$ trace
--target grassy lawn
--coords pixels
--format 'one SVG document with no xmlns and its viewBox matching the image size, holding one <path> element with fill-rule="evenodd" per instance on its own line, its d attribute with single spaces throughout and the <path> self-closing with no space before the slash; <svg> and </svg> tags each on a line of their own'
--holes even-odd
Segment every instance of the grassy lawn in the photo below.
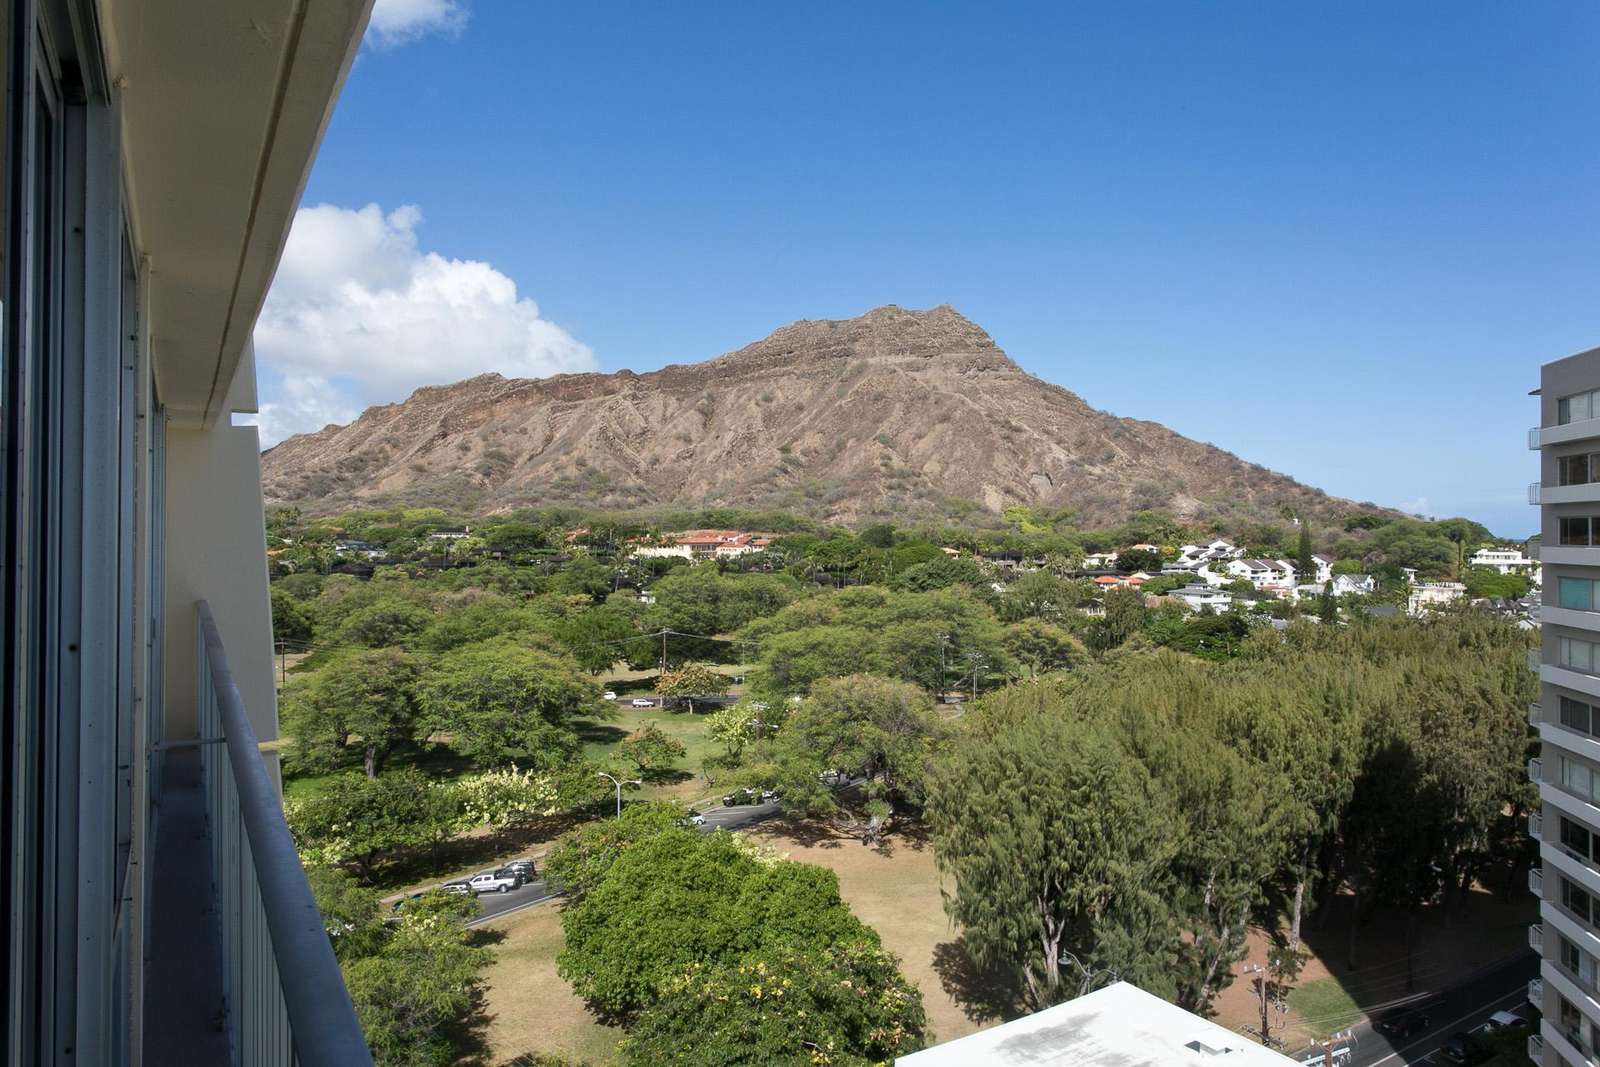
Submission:
<svg viewBox="0 0 1600 1067">
<path fill-rule="evenodd" d="M 1308 982 L 1290 991 L 1288 998 L 1291 1007 L 1311 1030 L 1324 1034 L 1345 1028 L 1362 1018 L 1365 1013 L 1338 978 L 1328 977 Z"/>
<path fill-rule="evenodd" d="M 555 959 L 563 943 L 559 908 L 553 905 L 542 905 L 516 913 L 491 926 L 502 938 L 492 949 L 495 959 L 485 974 L 487 989 L 485 1010 L 489 1020 L 485 1037 L 489 1047 L 488 1063 L 500 1064 L 527 1052 L 559 1053 L 577 1061 L 599 1066 L 613 1062 L 615 1045 L 622 1035 L 621 1030 L 598 1023 L 556 970 Z"/>
</svg>

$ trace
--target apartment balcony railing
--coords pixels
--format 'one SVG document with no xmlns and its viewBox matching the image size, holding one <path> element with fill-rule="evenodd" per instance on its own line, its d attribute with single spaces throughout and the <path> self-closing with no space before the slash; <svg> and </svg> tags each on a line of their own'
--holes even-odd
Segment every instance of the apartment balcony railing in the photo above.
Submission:
<svg viewBox="0 0 1600 1067">
<path fill-rule="evenodd" d="M 199 602 L 198 694 L 203 788 L 209 829 L 211 873 L 221 931 L 223 998 L 234 1063 L 243 1067 L 279 1065 L 299 1067 L 370 1067 L 372 1059 L 284 818 L 279 797 L 262 760 L 259 745 L 228 667 L 225 649 L 207 603 Z"/>
<path fill-rule="evenodd" d="M 1537 785 L 1542 782 L 1542 762 L 1540 758 L 1535 757 L 1528 760 L 1527 767 L 1527 775 L 1530 782 Z"/>
<path fill-rule="evenodd" d="M 1535 841 L 1542 841 L 1542 813 L 1537 811 L 1529 813 L 1528 820 L 1528 836 Z"/>
<path fill-rule="evenodd" d="M 1542 1011 L 1544 1000 L 1544 986 L 1542 978 L 1534 978 L 1529 980 L 1527 987 L 1527 998 L 1529 1003 Z"/>
<path fill-rule="evenodd" d="M 1527 662 L 1530 670 L 1538 673 L 1542 664 L 1542 648 L 1535 647 L 1527 650 Z"/>
<path fill-rule="evenodd" d="M 1540 723 L 1542 710 L 1539 702 L 1533 702 L 1528 705 L 1527 714 L 1527 720 L 1530 725 L 1536 726 Z"/>
<path fill-rule="evenodd" d="M 1531 450 L 1538 450 L 1542 447 L 1541 440 L 1541 427 L 1536 426 L 1528 429 L 1528 448 Z"/>
<path fill-rule="evenodd" d="M 1530 1034 L 1527 1040 L 1527 1054 L 1532 1061 L 1541 1065 L 1545 1062 L 1544 1055 L 1545 1042 L 1541 1034 Z"/>
<path fill-rule="evenodd" d="M 1541 501 L 1541 482 L 1531 482 L 1528 487 L 1528 503 L 1531 505 L 1539 505 Z"/>
<path fill-rule="evenodd" d="M 1528 885 L 1530 893 L 1537 897 L 1543 897 L 1543 877 L 1541 868 L 1531 868 L 1528 873 Z"/>
<path fill-rule="evenodd" d="M 1528 929 L 1528 943 L 1530 948 L 1537 953 L 1542 953 L 1543 949 L 1543 935 L 1542 924 L 1536 923 L 1530 925 Z"/>
</svg>

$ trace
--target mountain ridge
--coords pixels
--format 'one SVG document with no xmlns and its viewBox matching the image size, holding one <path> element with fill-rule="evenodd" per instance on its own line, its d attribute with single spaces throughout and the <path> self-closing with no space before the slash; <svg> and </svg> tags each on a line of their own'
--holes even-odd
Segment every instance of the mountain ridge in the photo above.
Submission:
<svg viewBox="0 0 1600 1067">
<path fill-rule="evenodd" d="M 941 514 L 977 508 L 996 513 L 1013 504 L 1076 509 L 1087 522 L 1115 521 L 1138 509 L 1164 508 L 1185 519 L 1240 512 L 1267 518 L 1288 510 L 1326 516 L 1375 506 L 1340 500 L 1155 423 L 1099 412 L 1070 390 L 1026 373 L 978 326 L 947 304 L 920 311 L 885 305 L 848 320 L 798 320 L 753 343 L 698 363 L 675 363 L 650 372 L 581 373 L 523 380 L 489 373 L 450 384 L 420 387 L 402 402 L 371 407 L 352 423 L 292 437 L 263 452 L 263 486 L 267 501 L 312 507 L 432 502 L 490 512 L 528 504 L 565 503 L 620 509 L 716 505 L 777 506 L 840 521 Z"/>
</svg>

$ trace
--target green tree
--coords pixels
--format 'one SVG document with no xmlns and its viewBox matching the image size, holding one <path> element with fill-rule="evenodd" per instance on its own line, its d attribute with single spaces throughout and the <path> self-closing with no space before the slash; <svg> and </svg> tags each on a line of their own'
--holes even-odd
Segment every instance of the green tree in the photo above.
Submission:
<svg viewBox="0 0 1600 1067">
<path fill-rule="evenodd" d="M 640 638 L 632 613 L 613 599 L 606 603 L 566 616 L 556 628 L 556 634 L 580 667 L 594 675 L 609 670 L 616 661 L 626 658 L 628 649 L 636 645 L 648 652 L 653 642 Z"/>
<path fill-rule="evenodd" d="M 313 765 L 336 765 L 345 749 L 354 747 L 361 752 L 363 768 L 368 777 L 377 777 L 394 748 L 415 738 L 419 728 L 416 689 L 420 669 L 414 659 L 402 650 L 386 648 L 339 654 L 326 666 L 288 688 L 284 695 L 284 720 L 297 757 Z"/>
<path fill-rule="evenodd" d="M 1035 618 L 1029 618 L 1006 627 L 1005 644 L 1013 659 L 1027 668 L 1028 677 L 1035 678 L 1041 673 L 1072 668 L 1088 659 L 1087 650 L 1081 641 L 1063 628 Z"/>
<path fill-rule="evenodd" d="M 748 1064 L 855 1067 L 884 1064 L 922 1047 L 927 1023 L 919 992 L 901 976 L 895 956 L 869 940 L 820 946 L 783 944 L 762 948 L 733 962 L 714 966 L 695 963 L 666 983 L 660 998 L 641 1014 L 622 1044 L 621 1056 L 624 1067 L 653 1067 L 658 1064 L 682 1064 L 697 1067 L 737 1067 Z"/>
<path fill-rule="evenodd" d="M 791 713 L 775 741 L 784 808 L 823 816 L 842 813 L 840 795 L 818 778 L 822 773 L 840 770 L 864 781 L 866 823 L 862 829 L 869 844 L 879 840 L 885 820 L 895 809 L 921 808 L 929 766 L 947 730 L 923 691 L 910 684 L 865 674 L 821 681 Z"/>
<path fill-rule="evenodd" d="M 455 802 L 448 790 L 436 788 L 419 772 L 405 768 L 371 779 L 357 772 L 339 776 L 318 792 L 304 799 L 285 803 L 285 814 L 299 850 L 309 862 L 330 864 L 353 863 L 364 878 L 369 878 L 377 861 L 398 850 L 433 845 L 450 831 L 455 815 Z"/>
<path fill-rule="evenodd" d="M 311 640 L 314 630 L 313 617 L 310 611 L 295 597 L 282 588 L 280 583 L 274 583 L 271 589 L 271 602 L 273 637 L 276 642 L 302 642 Z"/>
<path fill-rule="evenodd" d="M 673 827 L 631 844 L 612 860 L 599 882 L 562 912 L 565 946 L 558 957 L 558 970 L 597 1011 L 614 1018 L 633 1019 L 664 992 L 670 980 L 696 963 L 711 966 L 729 963 L 770 944 L 795 943 L 817 946 L 878 941 L 839 898 L 836 875 L 824 869 L 794 862 L 757 860 L 739 838 L 727 833 L 703 834 Z"/>
<path fill-rule="evenodd" d="M 1117 569 L 1124 574 L 1130 574 L 1141 571 L 1153 574 L 1159 572 L 1163 565 L 1163 560 L 1158 550 L 1129 548 L 1119 552 L 1116 564 Z"/>
<path fill-rule="evenodd" d="M 434 616 L 426 607 L 400 598 L 384 598 L 354 612 L 343 622 L 337 633 L 337 640 L 343 644 L 376 648 L 406 643 L 432 623 Z"/>
<path fill-rule="evenodd" d="M 460 1056 L 447 1031 L 480 1009 L 483 984 L 481 973 L 493 957 L 487 949 L 474 943 L 472 934 L 453 919 L 442 920 L 424 910 L 403 909 L 397 926 L 379 952 L 342 963 L 346 985 L 377 1067 L 445 1067 Z"/>
<path fill-rule="evenodd" d="M 418 686 L 418 700 L 429 731 L 449 733 L 451 748 L 489 766 L 527 757 L 540 767 L 555 767 L 577 749 L 577 739 L 570 722 L 581 712 L 595 714 L 599 695 L 597 687 L 569 659 L 503 639 L 470 645 L 440 656 Z"/>
<path fill-rule="evenodd" d="M 677 826 L 684 815 L 682 809 L 666 803 L 643 803 L 626 806 L 619 817 L 586 824 L 564 835 L 547 856 L 545 867 L 546 879 L 561 886 L 569 901 L 576 902 L 599 883 L 618 857 L 629 848 Z"/>
<path fill-rule="evenodd" d="M 616 746 L 615 753 L 618 757 L 634 765 L 641 777 L 657 776 L 684 757 L 686 750 L 683 744 L 663 731 L 655 722 L 648 722 L 627 736 Z"/>
<path fill-rule="evenodd" d="M 1310 527 L 1308 522 L 1303 519 L 1299 525 L 1299 529 L 1295 565 L 1301 581 L 1310 581 L 1314 579 L 1317 569 L 1314 557 Z"/>
<path fill-rule="evenodd" d="M 717 710 L 705 719 L 708 737 L 724 747 L 728 761 L 733 762 L 739 759 L 746 745 L 757 738 L 762 712 L 747 701 L 740 701 Z"/>
<path fill-rule="evenodd" d="M 726 677 L 702 665 L 690 664 L 680 669 L 663 674 L 658 681 L 657 690 L 662 696 L 685 699 L 692 714 L 694 698 L 720 697 L 727 692 L 730 683 Z"/>
<path fill-rule="evenodd" d="M 1074 722 L 1058 712 L 1025 714 L 964 736 L 931 780 L 927 812 L 940 869 L 953 879 L 945 909 L 962 930 L 966 950 L 980 967 L 1019 970 L 1029 1005 L 1037 1009 L 1080 995 L 1106 968 L 1155 992 L 1171 996 L 1170 964 L 1176 931 L 1168 903 L 1179 825 L 1164 795 L 1103 725 Z"/>
</svg>

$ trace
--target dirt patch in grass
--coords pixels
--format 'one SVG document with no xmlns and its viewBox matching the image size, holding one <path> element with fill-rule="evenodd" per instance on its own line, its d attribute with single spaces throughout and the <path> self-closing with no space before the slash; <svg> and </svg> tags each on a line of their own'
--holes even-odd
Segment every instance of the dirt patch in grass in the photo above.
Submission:
<svg viewBox="0 0 1600 1067">
<path fill-rule="evenodd" d="M 868 848 L 858 837 L 830 834 L 813 823 L 793 827 L 769 823 L 750 835 L 766 841 L 789 858 L 830 868 L 839 876 L 842 897 L 861 920 L 876 929 L 886 946 L 901 958 L 902 972 L 920 989 L 933 1038 L 941 1043 L 998 1023 L 1009 996 L 1005 989 L 971 969 L 957 934 L 944 912 L 932 845 L 919 836 L 892 834 L 881 848 Z"/>
<path fill-rule="evenodd" d="M 485 973 L 487 985 L 485 1012 L 488 1018 L 485 1039 L 489 1049 L 488 1064 L 502 1064 L 526 1052 L 559 1053 L 576 1060 L 599 1065 L 613 1063 L 616 1044 L 623 1031 L 599 1023 L 556 971 L 555 960 L 563 942 L 559 908 L 553 903 L 535 906 L 488 925 L 506 935 L 494 949 L 495 959 Z"/>
</svg>

